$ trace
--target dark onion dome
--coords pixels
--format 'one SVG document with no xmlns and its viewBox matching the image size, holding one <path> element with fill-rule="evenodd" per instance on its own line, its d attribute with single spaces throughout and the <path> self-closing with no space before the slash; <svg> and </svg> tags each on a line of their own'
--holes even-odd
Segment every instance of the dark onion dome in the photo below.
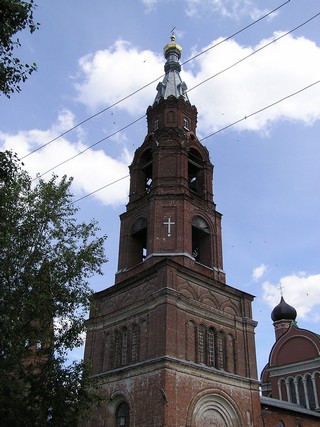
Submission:
<svg viewBox="0 0 320 427">
<path fill-rule="evenodd" d="M 273 310 L 271 314 L 271 318 L 275 323 L 275 321 L 284 320 L 291 320 L 295 321 L 297 314 L 295 308 L 286 303 L 283 297 L 281 295 L 281 299 L 280 302 Z"/>
</svg>

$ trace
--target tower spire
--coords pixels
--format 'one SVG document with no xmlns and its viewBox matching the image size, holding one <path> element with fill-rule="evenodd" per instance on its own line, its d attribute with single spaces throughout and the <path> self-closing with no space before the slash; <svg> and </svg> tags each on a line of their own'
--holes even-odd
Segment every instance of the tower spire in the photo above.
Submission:
<svg viewBox="0 0 320 427">
<path fill-rule="evenodd" d="M 174 34 L 172 30 L 171 36 L 171 40 L 164 48 L 164 54 L 166 62 L 164 66 L 165 74 L 163 81 L 158 83 L 157 88 L 157 94 L 154 102 L 156 103 L 160 101 L 161 98 L 166 99 L 170 96 L 172 96 L 179 98 L 181 95 L 185 101 L 189 102 L 189 100 L 186 92 L 187 90 L 187 85 L 182 81 L 180 76 L 181 66 L 179 61 L 181 57 L 182 49 L 176 42 Z"/>
</svg>

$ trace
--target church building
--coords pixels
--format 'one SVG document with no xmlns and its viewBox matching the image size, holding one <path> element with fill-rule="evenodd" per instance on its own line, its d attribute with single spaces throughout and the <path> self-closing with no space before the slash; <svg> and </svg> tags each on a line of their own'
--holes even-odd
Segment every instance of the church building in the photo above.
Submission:
<svg viewBox="0 0 320 427">
<path fill-rule="evenodd" d="M 290 389 L 289 381 L 282 371 L 277 377 L 273 365 L 276 356 L 271 359 L 263 377 L 263 393 L 265 397 L 260 396 L 257 372 L 254 332 L 257 323 L 252 319 L 252 295 L 228 285 L 223 267 L 221 225 L 221 214 L 217 211 L 213 196 L 213 170 L 208 151 L 197 139 L 197 109 L 189 101 L 186 84 L 180 79 L 181 48 L 172 34 L 170 43 L 165 46 L 165 77 L 158 85 L 155 100 L 147 110 L 147 134 L 143 143 L 136 151 L 130 169 L 130 192 L 126 210 L 120 217 L 121 222 L 118 267 L 114 285 L 94 295 L 88 326 L 84 361 L 92 366 L 92 374 L 98 378 L 105 401 L 82 426 L 101 427 L 237 427 L 282 426 L 279 411 L 267 402 L 285 400 L 295 406 L 302 401 L 287 398 L 285 391 Z M 309 400 L 305 412 L 315 414 L 317 423 L 282 424 L 286 427 L 312 427 L 320 424 L 320 418 L 314 409 L 318 409 L 318 400 Z M 285 328 L 278 318 L 279 331 Z M 306 388 L 310 387 L 310 380 L 306 378 Z"/>
</svg>

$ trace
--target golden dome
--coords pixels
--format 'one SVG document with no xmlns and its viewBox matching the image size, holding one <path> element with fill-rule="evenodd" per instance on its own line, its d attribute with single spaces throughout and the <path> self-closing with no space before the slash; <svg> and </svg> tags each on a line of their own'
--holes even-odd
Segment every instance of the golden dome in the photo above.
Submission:
<svg viewBox="0 0 320 427">
<path fill-rule="evenodd" d="M 180 55 L 182 51 L 182 47 L 178 45 L 175 41 L 175 36 L 173 33 L 171 36 L 171 42 L 167 44 L 164 48 L 164 53 L 165 53 L 170 49 L 177 49 L 180 53 Z"/>
</svg>

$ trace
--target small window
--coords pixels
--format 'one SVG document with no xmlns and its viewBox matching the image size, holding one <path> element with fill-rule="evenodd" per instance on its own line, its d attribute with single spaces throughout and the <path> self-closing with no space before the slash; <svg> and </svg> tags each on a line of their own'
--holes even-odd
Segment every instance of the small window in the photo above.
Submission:
<svg viewBox="0 0 320 427">
<path fill-rule="evenodd" d="M 285 423 L 284 425 L 283 421 L 280 420 L 279 422 L 278 420 L 277 427 L 285 427 Z"/>
<path fill-rule="evenodd" d="M 188 119 L 184 118 L 183 122 L 183 126 L 185 130 L 189 131 L 190 130 L 189 121 Z"/>
<path fill-rule="evenodd" d="M 156 131 L 159 129 L 159 119 L 155 119 L 153 128 L 155 132 Z"/>
</svg>

